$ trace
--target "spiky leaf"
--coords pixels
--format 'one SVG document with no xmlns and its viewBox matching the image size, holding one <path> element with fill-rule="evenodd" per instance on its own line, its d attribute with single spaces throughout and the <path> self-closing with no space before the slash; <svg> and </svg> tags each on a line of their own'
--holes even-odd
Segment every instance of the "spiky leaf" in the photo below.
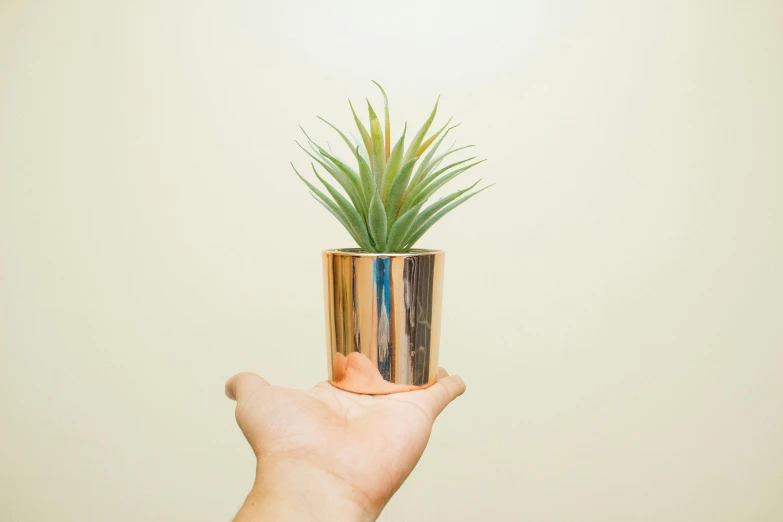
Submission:
<svg viewBox="0 0 783 522">
<path fill-rule="evenodd" d="M 321 148 L 319 148 L 319 153 L 338 169 L 339 171 L 343 173 L 350 183 L 353 190 L 349 195 L 354 203 L 355 204 L 361 201 L 362 211 L 366 210 L 369 204 L 369 199 L 365 199 L 360 174 L 344 162 L 331 153 L 327 152 Z M 330 169 L 330 173 L 334 176 L 334 175 Z"/>
<path fill-rule="evenodd" d="M 386 166 L 383 182 L 381 186 L 381 196 L 383 201 L 386 201 L 391 185 L 399 170 L 404 152 L 404 146 L 407 129 L 407 121 L 404 126 L 403 132 L 398 141 L 395 145 Z"/>
<path fill-rule="evenodd" d="M 333 163 L 325 156 L 324 157 L 318 156 L 310 152 L 297 142 L 297 145 L 324 168 L 340 185 L 357 208 L 364 209 L 365 207 L 363 194 L 361 194 L 357 179 L 353 179 L 349 178 L 348 174 Z M 316 149 L 318 145 L 313 144 Z"/>
<path fill-rule="evenodd" d="M 378 251 L 382 251 L 386 248 L 387 230 L 387 219 L 385 210 L 380 198 L 380 195 L 376 189 L 372 198 L 369 209 L 368 218 L 368 228 L 373 241 Z"/>
<path fill-rule="evenodd" d="M 347 135 L 334 125 L 318 115 L 318 118 L 329 126 L 338 133 L 343 140 L 356 158 L 358 161 L 359 154 L 354 143 L 349 139 Z"/>
<path fill-rule="evenodd" d="M 449 118 L 449 119 L 443 127 L 434 133 L 431 137 L 424 141 L 416 152 L 416 157 L 420 157 L 427 149 L 438 137 L 444 130 L 446 130 L 449 124 L 453 118 Z"/>
<path fill-rule="evenodd" d="M 372 161 L 371 166 L 376 180 L 376 184 L 380 185 L 383 178 L 385 167 L 385 151 L 383 143 L 383 133 L 378 118 L 368 99 L 367 101 L 368 109 L 370 120 L 371 137 L 373 150 L 371 155 Z"/>
<path fill-rule="evenodd" d="M 403 195 L 405 193 L 417 159 L 415 157 L 402 167 L 392 183 L 386 202 L 387 219 L 391 220 L 396 219 L 399 214 Z"/>
<path fill-rule="evenodd" d="M 380 89 L 384 99 L 385 126 L 385 130 L 384 134 L 385 138 L 385 161 L 388 161 L 390 154 L 391 135 L 390 130 L 390 118 L 388 98 L 386 93 L 382 86 L 377 82 L 373 80 L 372 82 Z"/>
<path fill-rule="evenodd" d="M 419 166 L 419 171 L 420 171 L 428 167 L 433 158 L 438 151 L 441 145 L 450 132 L 450 131 L 459 126 L 459 124 L 453 126 L 448 128 L 434 144 L 429 149 L 424 157 L 420 159 Z M 418 170 L 417 173 L 418 176 Z"/>
<path fill-rule="evenodd" d="M 435 168 L 440 161 L 451 153 L 473 146 L 469 145 L 456 149 L 452 149 L 445 152 L 434 158 L 435 154 L 443 141 L 448 134 L 448 132 L 458 126 L 456 125 L 446 130 L 448 131 L 432 146 L 424 157 L 420 161 L 416 173 L 413 178 L 411 184 L 413 187 L 417 184 L 434 168 Z"/>
<path fill-rule="evenodd" d="M 445 173 L 453 168 L 473 160 L 476 158 L 475 156 L 456 161 L 440 169 L 429 175 L 422 180 L 418 186 L 419 189 L 422 190 L 428 185 Z"/>
<path fill-rule="evenodd" d="M 426 187 L 419 195 L 412 199 L 411 206 L 428 200 L 437 190 L 460 174 L 483 162 L 483 160 L 471 164 L 456 170 L 452 171 L 445 175 L 440 177 Z"/>
<path fill-rule="evenodd" d="M 308 181 L 301 175 L 293 164 L 291 165 L 296 174 L 305 184 L 310 190 L 313 197 L 332 213 L 360 246 L 361 248 L 366 249 L 371 248 L 372 244 L 365 240 L 366 231 L 364 234 L 360 231 L 365 229 L 363 222 L 361 229 L 357 229 L 356 223 L 352 223 L 345 215 L 338 205 L 316 187 Z"/>
<path fill-rule="evenodd" d="M 400 250 L 405 244 L 405 239 L 409 232 L 422 206 L 422 203 L 410 209 L 402 215 L 393 224 L 389 233 L 386 247 L 389 251 L 396 252 Z"/>
<path fill-rule="evenodd" d="M 371 161 L 367 153 L 366 148 L 361 140 L 354 135 L 353 133 L 349 132 L 351 138 L 355 147 L 359 147 L 359 153 L 365 160 L 369 165 Z"/>
<path fill-rule="evenodd" d="M 368 132 L 357 115 L 349 99 L 349 105 L 351 109 L 355 123 L 358 129 L 366 149 L 367 155 L 372 163 L 372 141 Z"/>
<path fill-rule="evenodd" d="M 291 165 L 296 174 L 299 178 L 310 190 L 312 192 L 325 202 L 329 202 L 331 205 L 335 205 L 328 196 L 327 196 L 305 178 L 299 173 L 295 166 L 291 162 Z"/>
<path fill-rule="evenodd" d="M 367 244 L 372 244 L 363 219 L 355 207 L 333 187 L 320 176 L 316 170 L 315 175 L 326 188 L 352 227 L 357 233 L 362 241 Z"/>
<path fill-rule="evenodd" d="M 327 201 L 321 199 L 311 192 L 312 197 L 325 208 L 338 220 L 349 233 L 356 243 L 363 249 L 368 251 L 372 251 L 372 245 L 364 243 L 352 228 L 345 217 L 336 206 L 330 206 Z"/>
<path fill-rule="evenodd" d="M 454 201 L 467 192 L 473 189 L 481 180 L 478 180 L 468 188 L 462 189 L 455 192 L 436 201 L 418 214 L 412 227 L 413 230 L 417 230 L 430 218 L 447 205 Z M 423 202 L 416 206 L 420 207 L 425 204 Z"/>
<path fill-rule="evenodd" d="M 437 110 L 440 96 L 438 98 L 435 105 L 430 115 L 414 137 L 409 146 L 403 159 L 403 164 L 407 162 L 414 157 L 416 157 L 416 153 L 421 145 L 427 132 L 435 117 Z"/>
<path fill-rule="evenodd" d="M 370 167 L 362 156 L 358 151 L 358 145 L 356 149 L 357 159 L 359 165 L 361 186 L 364 196 L 366 202 L 371 202 L 373 194 L 377 189 L 372 174 Z"/>
<path fill-rule="evenodd" d="M 429 176 L 431 172 L 439 168 L 444 159 L 450 155 L 465 149 L 473 147 L 473 145 L 467 145 L 460 147 L 456 148 L 452 148 L 438 155 L 430 161 L 430 162 L 421 172 L 421 176 L 419 176 L 419 172 L 417 172 L 417 186 L 422 180 L 422 178 L 425 179 Z"/>
<path fill-rule="evenodd" d="M 426 192 L 435 181 L 442 178 L 447 178 L 447 181 L 453 178 L 452 174 L 455 172 L 460 173 L 465 171 L 458 169 L 449 171 L 457 166 L 476 158 L 475 157 L 455 162 L 437 171 L 429 176 L 412 188 L 406 196 L 403 204 L 402 211 L 406 210 L 422 200 L 421 195 Z M 435 191 L 434 190 L 428 192 L 427 198 Z M 469 166 L 466 169 L 481 162 L 477 162 Z M 438 187 L 442 186 L 442 182 Z"/>
<path fill-rule="evenodd" d="M 463 196 L 460 198 L 447 205 L 430 218 L 423 224 L 419 228 L 414 230 L 406 239 L 404 243 L 404 248 L 408 249 L 430 228 L 439 220 L 448 213 L 475 195 L 492 186 L 492 184 L 479 190 Z"/>
</svg>

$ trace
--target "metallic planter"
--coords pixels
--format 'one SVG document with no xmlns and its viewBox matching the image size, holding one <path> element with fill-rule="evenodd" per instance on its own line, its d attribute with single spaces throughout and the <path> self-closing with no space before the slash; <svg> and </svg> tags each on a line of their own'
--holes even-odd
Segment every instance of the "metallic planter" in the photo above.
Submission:
<svg viewBox="0 0 783 522">
<path fill-rule="evenodd" d="M 327 350 L 330 383 L 339 388 L 361 394 L 386 394 L 425 388 L 437 382 L 438 355 L 440 335 L 443 278 L 445 255 L 442 251 L 414 250 L 406 254 L 370 254 L 354 249 L 328 250 L 323 253 Z"/>
</svg>

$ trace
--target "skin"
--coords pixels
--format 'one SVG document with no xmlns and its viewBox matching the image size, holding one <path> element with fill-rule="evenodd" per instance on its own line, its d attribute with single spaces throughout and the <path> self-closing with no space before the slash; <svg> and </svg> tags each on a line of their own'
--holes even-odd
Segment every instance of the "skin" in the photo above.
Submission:
<svg viewBox="0 0 783 522">
<path fill-rule="evenodd" d="M 234 522 L 261 522 L 286 520 L 330 522 L 372 521 L 377 519 L 385 505 L 412 471 L 425 449 L 435 419 L 449 403 L 465 391 L 463 379 L 439 369 L 439 382 L 426 389 L 379 396 L 359 395 L 340 390 L 325 382 L 305 391 L 273 386 L 255 373 L 240 373 L 226 383 L 226 395 L 236 402 L 236 419 L 257 458 L 255 483 Z"/>
</svg>

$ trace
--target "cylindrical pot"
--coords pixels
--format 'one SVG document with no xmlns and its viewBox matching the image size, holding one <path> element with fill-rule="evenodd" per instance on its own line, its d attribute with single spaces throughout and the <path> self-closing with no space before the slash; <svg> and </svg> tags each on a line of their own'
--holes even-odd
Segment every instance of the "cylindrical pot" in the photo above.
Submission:
<svg viewBox="0 0 783 522">
<path fill-rule="evenodd" d="M 372 254 L 353 249 L 323 251 L 326 328 L 329 380 L 335 386 L 347 391 L 365 394 L 386 394 L 425 388 L 437 382 L 438 355 L 440 336 L 443 279 L 445 255 L 441 250 L 414 250 L 404 254 Z"/>
</svg>

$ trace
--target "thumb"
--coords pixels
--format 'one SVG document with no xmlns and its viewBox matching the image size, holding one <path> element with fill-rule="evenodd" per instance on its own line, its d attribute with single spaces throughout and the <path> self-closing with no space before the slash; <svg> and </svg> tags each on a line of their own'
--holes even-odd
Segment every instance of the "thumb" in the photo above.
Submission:
<svg viewBox="0 0 783 522">
<path fill-rule="evenodd" d="M 439 367 L 439 379 L 435 384 L 425 390 L 430 399 L 431 412 L 433 417 L 437 417 L 445 408 L 451 402 L 465 392 L 466 386 L 463 380 L 458 376 L 451 376 Z"/>
<path fill-rule="evenodd" d="M 247 372 L 242 372 L 231 377 L 227 382 L 225 386 L 225 392 L 227 397 L 236 401 L 241 401 L 249 395 L 271 385 L 270 383 L 255 373 Z"/>
</svg>

